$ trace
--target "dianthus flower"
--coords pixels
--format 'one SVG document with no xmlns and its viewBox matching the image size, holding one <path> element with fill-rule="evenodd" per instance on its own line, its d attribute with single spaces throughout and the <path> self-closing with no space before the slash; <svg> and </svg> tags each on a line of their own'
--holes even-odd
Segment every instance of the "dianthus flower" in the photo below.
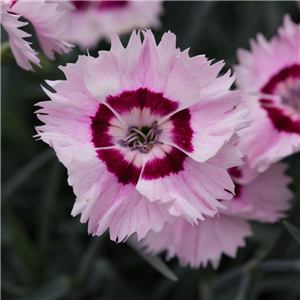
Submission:
<svg viewBox="0 0 300 300">
<path fill-rule="evenodd" d="M 69 27 L 64 33 L 64 38 L 70 42 L 78 45 L 83 49 L 96 47 L 99 41 L 103 38 L 109 40 L 112 31 L 121 34 L 130 33 L 133 29 L 140 28 L 156 28 L 160 27 L 159 15 L 163 12 L 162 1 L 70 1 L 74 5 L 74 9 L 68 10 L 67 16 L 70 23 Z"/>
<path fill-rule="evenodd" d="M 241 49 L 238 52 L 238 57 L 240 64 L 235 68 L 237 75 L 237 87 L 245 91 L 245 98 L 252 111 L 248 118 L 253 120 L 252 125 L 241 133 L 241 138 L 238 145 L 243 154 L 245 154 L 252 168 L 257 168 L 261 173 L 273 163 L 300 150 L 300 47 L 300 26 L 293 23 L 288 15 L 284 19 L 283 27 L 278 30 L 278 35 L 272 38 L 269 43 L 260 33 L 257 37 L 257 42 L 250 40 L 251 52 Z"/>
<path fill-rule="evenodd" d="M 231 199 L 234 188 L 227 169 L 241 164 L 240 153 L 230 142 L 235 138 L 235 132 L 249 124 L 244 118 L 248 113 L 238 92 L 228 90 L 234 80 L 229 71 L 223 76 L 216 78 L 223 66 L 222 62 L 212 64 L 202 55 L 190 58 L 187 50 L 182 52 L 176 48 L 176 36 L 171 33 L 165 33 L 158 46 L 151 31 L 145 31 L 143 43 L 139 33 L 133 32 L 126 49 L 116 35 L 112 35 L 112 46 L 110 51 L 100 51 L 97 58 L 81 56 L 76 64 L 69 64 L 62 69 L 66 77 L 66 81 L 47 82 L 57 93 L 44 90 L 52 100 L 38 103 L 42 108 L 37 111 L 39 119 L 46 124 L 37 128 L 38 136 L 55 149 L 59 159 L 68 168 L 69 180 L 77 197 L 72 213 L 74 215 L 81 213 L 81 222 L 85 222 L 89 219 L 88 231 L 99 236 L 109 227 L 111 239 L 120 241 L 136 231 L 139 239 L 145 236 L 148 230 L 160 231 L 165 222 L 172 222 L 176 216 L 182 216 L 191 223 L 197 224 L 199 219 L 203 220 L 205 215 L 213 217 L 220 209 L 226 206 L 217 199 Z"/>
<path fill-rule="evenodd" d="M 209 261 L 215 269 L 218 267 L 223 253 L 233 258 L 236 256 L 238 247 L 245 246 L 244 238 L 253 235 L 247 219 L 262 222 L 275 222 L 285 215 L 282 213 L 290 207 L 288 200 L 292 199 L 292 194 L 287 186 L 292 180 L 287 176 L 283 174 L 288 166 L 282 163 L 278 163 L 272 165 L 265 173 L 257 173 L 254 179 L 246 184 L 246 179 L 243 171 L 244 167 L 231 169 L 231 174 L 236 186 L 235 191 L 235 196 L 232 200 L 225 203 L 227 210 L 222 210 L 219 217 L 207 219 L 197 225 L 192 226 L 182 218 L 177 218 L 173 224 L 165 224 L 164 228 L 158 234 L 151 231 L 140 241 L 140 246 L 145 248 L 148 253 L 155 255 L 163 251 L 167 251 L 167 260 L 177 256 L 181 266 L 185 266 L 189 265 L 193 268 L 206 267 Z M 236 182 L 244 182 L 242 185 Z"/>
<path fill-rule="evenodd" d="M 62 54 L 70 51 L 71 45 L 60 39 L 60 35 L 67 26 L 67 22 L 63 19 L 65 11 L 59 8 L 59 3 L 53 3 L 45 2 L 45 0 L 41 0 L 37 1 L 7 1 L 1 2 L 1 23 L 8 34 L 12 52 L 18 65 L 25 70 L 33 70 L 31 63 L 41 67 L 37 54 L 31 47 L 29 42 L 23 39 L 32 36 L 19 28 L 29 24 L 18 20 L 22 17 L 30 21 L 34 28 L 41 47 L 44 53 L 49 59 L 55 59 L 54 53 Z"/>
</svg>

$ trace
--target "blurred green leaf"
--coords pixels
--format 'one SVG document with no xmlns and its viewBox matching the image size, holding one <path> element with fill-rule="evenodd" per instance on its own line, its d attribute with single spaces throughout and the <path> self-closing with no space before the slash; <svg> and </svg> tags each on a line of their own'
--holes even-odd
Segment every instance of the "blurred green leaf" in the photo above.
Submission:
<svg viewBox="0 0 300 300">
<path fill-rule="evenodd" d="M 299 274 L 291 274 L 283 276 L 281 273 L 278 277 L 278 275 L 269 274 L 269 276 L 263 278 L 259 281 L 255 287 L 255 294 L 256 298 L 254 299 L 258 299 L 258 295 L 261 293 L 264 293 L 268 291 L 272 291 L 276 293 L 280 291 L 297 291 L 298 293 L 298 299 L 299 297 Z"/>
<path fill-rule="evenodd" d="M 180 281 L 172 281 L 165 277 L 164 277 L 159 280 L 156 286 L 154 286 L 153 294 L 151 298 L 152 299 L 166 299 L 169 293 L 170 294 L 171 293 L 173 289 L 177 287 L 178 283 L 182 281 L 178 280 Z M 175 273 L 176 273 L 178 278 L 180 278 L 184 277 L 186 273 L 186 269 L 182 268 L 177 265 L 175 265 L 174 268 Z"/>
<path fill-rule="evenodd" d="M 52 149 L 47 149 L 46 151 L 40 154 L 40 155 L 33 159 L 19 170 L 14 176 L 3 183 L 2 188 L 2 194 L 6 199 L 12 196 L 17 190 L 19 188 L 28 180 L 29 180 L 31 175 L 54 157 L 54 154 Z"/>
<path fill-rule="evenodd" d="M 251 274 L 248 272 L 246 272 L 242 277 L 240 283 L 240 284 L 236 298 L 236 300 L 245 300 L 250 299 L 251 290 L 253 286 L 253 281 L 252 274 Z"/>
<path fill-rule="evenodd" d="M 234 281 L 235 281 L 239 278 L 240 278 L 243 268 L 242 266 L 238 266 L 236 267 L 230 268 L 230 269 L 224 272 L 220 273 L 214 282 L 213 287 L 216 290 L 224 289 Z"/>
<path fill-rule="evenodd" d="M 289 232 L 294 238 L 299 245 L 300 245 L 300 230 L 298 228 L 291 224 L 287 221 L 283 221 L 283 223 L 286 228 Z"/>
<path fill-rule="evenodd" d="M 99 294 L 102 293 L 106 295 L 106 297 L 102 296 L 101 299 L 131 299 L 128 296 L 129 291 L 128 286 L 126 280 L 122 275 L 120 271 L 108 257 L 102 257 L 93 259 L 87 278 L 85 286 L 84 286 L 89 295 L 83 299 L 90 299 L 91 294 L 97 295 L 99 300 Z M 130 278 L 128 281 L 130 282 Z"/>
<path fill-rule="evenodd" d="M 4 291 L 11 295 L 16 296 L 23 296 L 29 293 L 30 292 L 30 288 L 27 286 L 25 287 L 19 286 L 13 283 L 9 282 L 5 280 L 2 280 L 1 283 L 1 287 L 2 291 Z"/>
<path fill-rule="evenodd" d="M 100 237 L 96 236 L 91 238 L 90 243 L 83 255 L 81 260 L 78 265 L 78 268 L 76 274 L 76 279 L 79 281 L 83 281 L 86 277 L 93 262 L 96 256 L 100 245 L 104 240 L 106 236 L 105 233 L 104 235 Z"/>
<path fill-rule="evenodd" d="M 270 260 L 265 262 L 259 263 L 261 264 L 257 265 L 256 270 L 266 272 L 286 272 L 293 271 L 300 272 L 300 259 L 292 260 L 287 260 L 281 259 L 283 260 Z"/>
<path fill-rule="evenodd" d="M 183 50 L 188 48 L 192 46 L 194 44 L 192 43 L 197 43 L 197 39 L 202 30 L 206 20 L 206 18 L 209 13 L 214 7 L 217 3 L 214 1 L 204 1 L 202 2 L 197 2 L 195 6 L 196 7 L 192 6 L 190 8 L 188 19 L 189 17 L 188 28 L 181 29 L 185 30 L 185 32 L 180 47 Z"/>
<path fill-rule="evenodd" d="M 132 239 L 128 239 L 127 242 L 128 245 L 133 249 L 142 257 L 153 267 L 163 275 L 169 279 L 173 281 L 178 281 L 178 278 L 161 259 L 157 256 L 152 257 L 143 252 Z"/>
<path fill-rule="evenodd" d="M 274 245 L 272 249 L 268 254 L 268 258 L 273 258 L 275 259 L 279 257 L 283 257 L 286 254 L 291 242 L 294 243 L 294 242 L 291 235 L 287 234 L 286 233 L 285 229 L 282 225 L 279 230 L 280 230 L 280 234 Z M 295 223 L 299 221 L 299 217 L 300 203 L 298 200 L 300 196 L 300 182 L 298 182 L 299 186 L 299 187 L 292 202 L 294 202 L 295 203 L 291 210 L 290 209 L 288 221 L 290 223 Z M 299 254 L 299 250 L 297 248 L 297 254 Z M 300 156 L 298 156 L 299 161 L 300 160 Z"/>
<path fill-rule="evenodd" d="M 13 56 L 10 45 L 9 41 L 4 41 L 6 42 L 1 43 L 1 64 L 6 63 L 7 63 L 13 60 L 14 57 Z"/>
<path fill-rule="evenodd" d="M 42 267 L 42 261 L 40 253 L 38 252 L 29 236 L 25 229 L 25 227 L 20 220 L 16 215 L 11 207 L 7 204 L 5 208 L 5 213 L 8 217 L 11 229 L 13 236 L 13 240 L 14 248 L 17 252 L 20 257 L 32 272 L 38 272 Z"/>
<path fill-rule="evenodd" d="M 59 161 L 55 160 L 50 166 L 45 182 L 44 188 L 42 189 L 42 193 L 40 201 L 40 210 L 38 216 L 38 223 L 39 225 L 37 229 L 38 231 L 38 239 L 40 250 L 44 255 L 48 247 L 49 239 L 49 224 L 51 220 L 51 215 L 52 217 L 54 203 L 58 196 L 59 189 L 62 183 L 61 178 L 61 165 Z"/>
<path fill-rule="evenodd" d="M 57 300 L 69 294 L 70 281 L 68 277 L 65 275 L 60 275 L 59 277 L 54 279 L 50 282 L 43 286 L 33 293 L 28 296 L 25 297 L 21 299 L 23 300 Z"/>
</svg>

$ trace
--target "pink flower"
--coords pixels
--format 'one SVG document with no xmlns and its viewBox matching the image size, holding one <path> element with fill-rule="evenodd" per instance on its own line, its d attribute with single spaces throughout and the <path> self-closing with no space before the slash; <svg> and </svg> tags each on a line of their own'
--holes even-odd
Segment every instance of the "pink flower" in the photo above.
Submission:
<svg viewBox="0 0 300 300">
<path fill-rule="evenodd" d="M 220 209 L 226 206 L 216 199 L 231 199 L 234 186 L 227 172 L 228 168 L 241 164 L 240 153 L 230 142 L 236 138 L 235 132 L 249 124 L 244 118 L 248 113 L 248 109 L 244 109 L 238 92 L 228 90 L 234 80 L 229 73 L 217 78 L 224 63 L 211 64 L 203 55 L 190 58 L 187 51 L 182 52 L 176 48 L 176 38 L 174 34 L 165 33 L 158 46 L 151 31 L 145 31 L 143 44 L 139 34 L 133 33 L 125 50 L 117 36 L 113 34 L 111 51 L 100 51 L 97 58 L 81 56 L 76 64 L 62 68 L 67 81 L 47 82 L 57 93 L 44 90 L 53 101 L 39 102 L 38 118 L 46 124 L 37 128 L 38 135 L 42 140 L 54 148 L 61 162 L 68 168 L 69 184 L 73 186 L 77 198 L 72 214 L 76 215 L 81 213 L 81 221 L 86 222 L 89 218 L 89 232 L 100 236 L 109 226 L 111 239 L 120 241 L 136 231 L 139 239 L 144 237 L 148 230 L 160 231 L 165 222 L 172 222 L 175 216 L 183 216 L 191 223 L 198 224 L 198 219 L 203 220 L 205 215 L 213 217 Z"/>
<path fill-rule="evenodd" d="M 184 267 L 188 265 L 192 268 L 206 267 L 210 261 L 214 268 L 218 267 L 223 253 L 233 258 L 236 256 L 237 248 L 245 246 L 244 238 L 253 234 L 247 221 L 236 217 L 222 215 L 220 218 L 207 219 L 197 225 L 192 225 L 182 218 L 177 218 L 173 224 L 166 224 L 160 232 L 156 233 L 150 231 L 140 243 L 140 247 L 145 247 L 147 252 L 151 255 L 155 255 L 163 251 L 167 251 L 166 261 L 176 256 L 179 260 L 180 265 Z"/>
<path fill-rule="evenodd" d="M 251 167 L 257 169 L 260 173 L 265 170 L 273 163 L 300 150 L 300 57 L 299 53 L 300 37 L 300 26 L 293 23 L 289 16 L 285 16 L 283 27 L 278 30 L 278 36 L 273 37 L 269 43 L 260 33 L 257 37 L 257 43 L 251 39 L 251 52 L 242 49 L 238 51 L 238 58 L 241 64 L 236 67 L 238 88 L 245 91 L 245 98 L 251 110 L 249 117 L 253 122 L 250 127 L 243 131 L 238 146 L 242 153 L 246 155 Z"/>
<path fill-rule="evenodd" d="M 211 218 L 193 226 L 187 222 L 182 218 L 177 218 L 173 224 L 165 224 L 163 230 L 157 233 L 150 231 L 140 243 L 140 247 L 145 247 L 147 252 L 154 255 L 166 250 L 167 254 L 166 259 L 168 260 L 176 256 L 183 267 L 189 265 L 193 268 L 206 267 L 209 260 L 214 268 L 218 268 L 222 254 L 235 258 L 238 247 L 245 246 L 244 238 L 252 234 L 249 224 L 246 220 L 254 220 L 262 222 L 275 222 L 285 215 L 282 213 L 290 207 L 288 200 L 292 199 L 292 194 L 286 186 L 292 181 L 288 176 L 284 175 L 287 165 L 280 163 L 272 165 L 265 173 L 256 173 L 256 178 L 247 184 L 236 184 L 235 192 L 236 194 L 232 201 L 226 201 L 225 203 L 227 210 L 220 211 L 220 217 Z M 235 182 L 244 182 L 245 178 L 243 172 L 244 167 L 232 169 L 231 173 Z"/>
<path fill-rule="evenodd" d="M 245 165 L 229 170 L 229 172 L 235 184 L 235 196 L 230 203 L 226 203 L 228 209 L 221 214 L 229 215 L 237 215 L 241 218 L 249 220 L 264 222 L 275 222 L 286 215 L 283 213 L 290 208 L 290 204 L 288 202 L 292 197 L 293 195 L 287 186 L 291 183 L 291 178 L 284 174 L 288 166 L 283 163 L 274 163 L 266 172 L 260 173 L 256 172 L 256 175 L 252 177 L 250 182 L 247 183 L 246 179 L 248 174 Z"/>
<path fill-rule="evenodd" d="M 19 28 L 29 24 L 18 20 L 21 17 L 23 17 L 31 22 L 34 28 L 41 47 L 46 56 L 50 59 L 55 59 L 54 52 L 61 54 L 69 52 L 71 45 L 61 40 L 60 35 L 67 25 L 66 21 L 63 20 L 64 14 L 64 10 L 59 9 L 59 4 L 46 2 L 42 0 L 33 2 L 31 1 L 9 1 L 9 3 L 1 3 L 1 24 L 8 33 L 11 47 L 13 53 L 18 65 L 26 70 L 33 70 L 31 63 L 41 67 L 36 52 L 31 48 L 30 43 L 23 39 L 32 36 Z"/>
<path fill-rule="evenodd" d="M 104 38 L 110 40 L 111 32 L 115 32 L 119 35 L 131 32 L 133 29 L 142 28 L 156 28 L 160 27 L 159 15 L 163 12 L 162 1 L 70 1 L 74 4 L 74 9 L 68 11 L 68 18 L 70 22 L 70 25 L 64 34 L 64 38 L 70 42 L 77 44 L 83 49 L 96 47 L 99 41 Z"/>
</svg>

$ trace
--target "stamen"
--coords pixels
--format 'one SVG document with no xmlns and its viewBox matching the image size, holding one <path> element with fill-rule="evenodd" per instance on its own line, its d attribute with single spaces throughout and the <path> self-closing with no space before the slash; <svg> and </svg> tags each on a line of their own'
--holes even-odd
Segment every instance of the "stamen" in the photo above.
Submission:
<svg viewBox="0 0 300 300">
<path fill-rule="evenodd" d="M 149 138 L 151 135 L 153 131 L 152 132 L 152 127 L 147 134 L 147 138 Z"/>
<path fill-rule="evenodd" d="M 129 139 L 134 136 L 136 136 L 136 134 L 134 131 L 133 133 L 127 136 L 124 140 L 125 141 Z"/>
<path fill-rule="evenodd" d="M 131 151 L 139 150 L 142 153 L 149 153 L 149 151 L 153 148 L 155 144 L 163 144 L 162 142 L 158 140 L 159 136 L 159 134 L 163 131 L 162 129 L 158 129 L 158 125 L 155 121 L 150 128 L 144 127 L 141 129 L 135 128 L 137 127 L 132 126 L 128 128 L 129 133 L 127 137 L 118 141 L 121 147 L 129 147 Z M 143 133 L 147 132 L 147 134 Z M 147 131 L 149 128 L 148 133 Z"/>
<path fill-rule="evenodd" d="M 122 140 L 118 140 L 118 142 L 122 147 L 126 147 L 130 144 L 126 141 Z"/>
<path fill-rule="evenodd" d="M 143 137 L 145 141 L 147 140 L 147 136 L 141 131 L 135 128 L 131 129 Z"/>
<path fill-rule="evenodd" d="M 129 144 L 134 141 L 139 139 L 139 137 L 140 136 L 136 135 L 127 141 Z"/>
</svg>

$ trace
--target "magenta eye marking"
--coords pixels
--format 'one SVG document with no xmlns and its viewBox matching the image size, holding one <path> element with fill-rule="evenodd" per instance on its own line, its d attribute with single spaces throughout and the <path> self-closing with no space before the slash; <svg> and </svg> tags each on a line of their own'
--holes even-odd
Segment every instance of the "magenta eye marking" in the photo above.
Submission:
<svg viewBox="0 0 300 300">
<path fill-rule="evenodd" d="M 283 131 L 291 133 L 296 133 L 300 134 L 300 115 L 299 111 L 300 105 L 300 65 L 295 64 L 282 70 L 277 74 L 273 76 L 270 80 L 261 90 L 264 94 L 277 96 L 280 100 L 278 101 L 271 99 L 260 99 L 261 107 L 265 109 L 275 128 L 279 131 Z"/>
<path fill-rule="evenodd" d="M 146 88 L 139 88 L 138 90 L 132 91 L 126 91 L 116 96 L 108 96 L 106 99 L 111 108 L 121 115 L 128 113 L 134 108 L 144 109 L 145 108 L 149 108 L 152 114 L 161 117 L 167 116 L 171 113 L 176 111 L 179 107 L 179 103 L 168 99 L 164 97 L 162 93 L 158 93 L 150 91 Z"/>
<path fill-rule="evenodd" d="M 96 148 L 104 148 L 118 145 L 122 147 L 120 148 L 97 150 L 98 156 L 107 166 L 107 170 L 115 175 L 120 183 L 125 184 L 137 184 L 142 168 L 135 166 L 133 162 L 126 161 L 122 148 L 144 154 L 148 154 L 155 145 L 163 145 L 160 136 L 163 131 L 158 124 L 160 118 L 170 115 L 169 121 L 172 122 L 173 128 L 171 132 L 173 142 L 186 152 L 193 152 L 192 139 L 193 133 L 190 122 L 191 117 L 189 109 L 176 112 L 179 107 L 179 103 L 165 98 L 162 93 L 153 92 L 145 88 L 140 88 L 135 91 L 125 91 L 116 96 L 109 96 L 105 99 L 110 108 L 104 104 L 100 104 L 95 116 L 91 117 L 91 121 L 92 142 Z M 171 174 L 176 174 L 185 169 L 183 165 L 187 155 L 173 146 L 170 151 L 166 152 L 164 157 L 160 158 L 156 158 L 146 163 L 143 173 L 143 178 L 148 180 L 162 178 Z M 113 126 L 113 121 L 116 117 L 113 110 L 121 116 L 133 114 L 139 109 L 141 113 L 145 109 L 149 109 L 150 116 L 155 118 L 151 126 L 131 126 L 124 131 L 128 133 L 122 138 L 115 138 L 113 134 L 114 130 L 110 131 Z"/>
<path fill-rule="evenodd" d="M 103 10 L 116 9 L 126 7 L 129 3 L 129 1 L 125 1 L 121 0 L 123 1 L 100 1 L 100 5 L 98 6 L 98 10 Z"/>
</svg>

